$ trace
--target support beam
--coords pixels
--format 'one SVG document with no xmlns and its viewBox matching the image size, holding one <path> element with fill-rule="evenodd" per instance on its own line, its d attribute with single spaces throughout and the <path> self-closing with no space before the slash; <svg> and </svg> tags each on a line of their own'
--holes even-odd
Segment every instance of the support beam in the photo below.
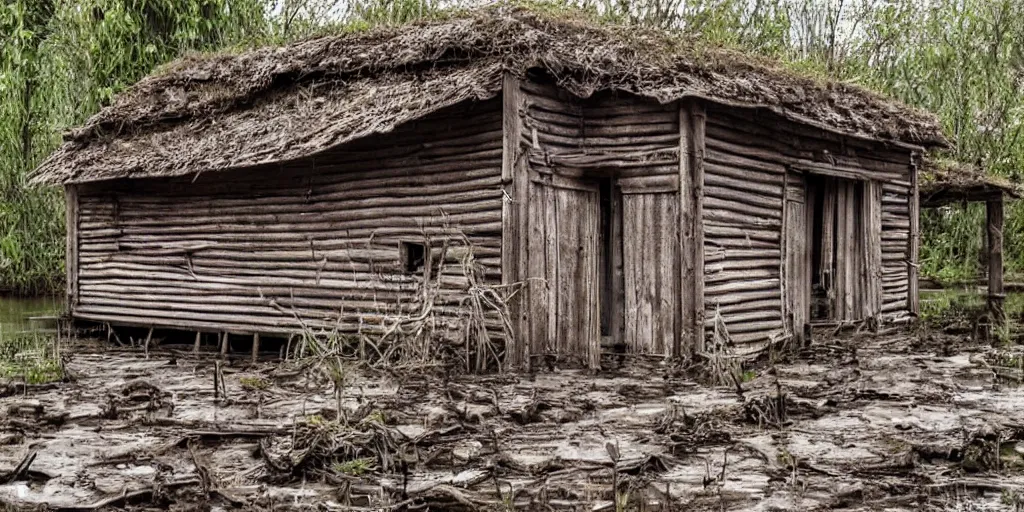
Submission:
<svg viewBox="0 0 1024 512">
<path fill-rule="evenodd" d="M 252 353 L 251 355 L 253 364 L 258 362 L 258 356 L 260 348 L 260 337 L 259 333 L 253 333 L 252 349 Z"/>
<path fill-rule="evenodd" d="M 921 157 L 920 153 L 914 153 L 911 158 L 910 171 L 911 186 L 908 197 L 909 221 L 909 230 L 907 260 L 908 268 L 908 311 L 915 316 L 919 315 L 919 265 L 920 225 L 919 175 Z"/>
<path fill-rule="evenodd" d="M 503 123 L 502 187 L 505 193 L 502 208 L 502 227 L 501 278 L 508 292 L 516 291 L 516 287 L 521 286 L 508 305 L 513 339 L 507 340 L 506 352 L 509 365 L 529 370 L 531 347 L 537 341 L 529 339 L 529 292 L 525 277 L 528 263 L 526 247 L 528 234 L 526 202 L 528 183 L 527 169 L 522 165 L 522 150 L 520 146 L 522 129 L 521 110 L 523 103 L 519 79 L 507 73 L 503 80 Z"/>
<path fill-rule="evenodd" d="M 993 325 L 999 327 L 1004 326 L 1006 321 L 1003 303 L 1005 298 L 1003 268 L 1003 238 L 1004 210 L 1003 199 L 1001 195 L 999 197 L 988 200 L 986 204 L 988 255 L 988 298 L 987 302 Z"/>
<path fill-rule="evenodd" d="M 698 353 L 704 351 L 704 251 L 703 210 L 705 132 L 706 113 L 703 105 L 695 101 L 680 102 L 679 121 L 680 129 L 679 196 L 680 233 L 679 242 L 681 289 L 680 297 L 681 319 L 680 339 L 674 344 L 672 354 L 678 356 L 687 353 Z"/>
<path fill-rule="evenodd" d="M 66 209 L 66 226 L 67 230 L 66 237 L 66 308 L 68 316 L 72 316 L 78 301 L 78 275 L 79 253 L 78 236 L 80 215 L 79 210 L 78 188 L 74 185 L 67 185 L 65 189 Z"/>
</svg>

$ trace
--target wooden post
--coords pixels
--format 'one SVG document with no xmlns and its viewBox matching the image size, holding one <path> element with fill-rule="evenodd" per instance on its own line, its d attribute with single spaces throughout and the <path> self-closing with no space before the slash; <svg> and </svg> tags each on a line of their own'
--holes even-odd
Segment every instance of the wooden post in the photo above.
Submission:
<svg viewBox="0 0 1024 512">
<path fill-rule="evenodd" d="M 986 201 L 987 225 L 988 257 L 988 307 L 990 311 L 993 326 L 1002 327 L 1006 320 L 1003 305 L 1005 297 L 1003 275 L 1003 232 L 1004 218 L 1003 197 L 1001 193 L 997 196 Z"/>
<path fill-rule="evenodd" d="M 143 345 L 145 357 L 147 360 L 149 357 L 149 346 L 151 342 L 154 329 L 153 327 L 150 327 L 146 338 Z"/>
<path fill-rule="evenodd" d="M 74 185 L 66 185 L 65 189 L 66 207 L 66 225 L 67 229 L 66 238 L 66 309 L 69 317 L 73 315 L 74 309 L 78 301 L 78 272 L 79 260 L 78 255 L 79 207 L 78 188 Z"/>
<path fill-rule="evenodd" d="M 251 355 L 253 364 L 258 362 L 258 355 L 260 347 L 260 337 L 259 333 L 254 333 L 253 337 L 252 348 L 252 355 Z"/>
<path fill-rule="evenodd" d="M 503 78 L 503 132 L 502 183 L 505 194 L 502 205 L 501 282 L 508 288 L 522 282 L 522 287 L 508 305 L 513 334 L 506 351 L 512 365 L 529 368 L 531 347 L 535 340 L 530 340 L 528 334 L 528 320 L 525 316 L 529 310 L 529 296 L 528 283 L 523 283 L 526 266 L 527 251 L 522 249 L 526 241 L 524 225 L 527 219 L 525 199 L 528 185 L 526 169 L 520 165 L 520 143 L 522 128 L 520 112 L 522 97 L 519 80 L 508 73 Z"/>
<path fill-rule="evenodd" d="M 228 352 L 229 348 L 229 335 L 226 331 L 221 333 L 221 356 L 226 356 Z"/>
<path fill-rule="evenodd" d="M 916 317 L 919 313 L 919 286 L 918 282 L 919 272 L 920 211 L 919 196 L 919 182 L 918 178 L 920 154 L 914 153 L 911 160 L 910 173 L 911 186 L 908 198 L 909 206 L 909 218 L 908 259 L 908 311 Z"/>
<path fill-rule="evenodd" d="M 195 335 L 195 339 L 194 343 L 193 352 L 194 354 L 198 354 L 200 349 L 201 337 L 201 332 L 197 331 Z"/>
<path fill-rule="evenodd" d="M 680 232 L 679 236 L 680 272 L 680 320 L 682 324 L 680 335 L 672 350 L 673 355 L 678 356 L 683 353 L 683 343 L 687 344 L 686 352 L 696 353 L 704 351 L 704 251 L 703 210 L 705 128 L 706 113 L 703 105 L 690 100 L 680 103 L 679 118 L 680 129 L 679 188 L 679 200 Z"/>
</svg>

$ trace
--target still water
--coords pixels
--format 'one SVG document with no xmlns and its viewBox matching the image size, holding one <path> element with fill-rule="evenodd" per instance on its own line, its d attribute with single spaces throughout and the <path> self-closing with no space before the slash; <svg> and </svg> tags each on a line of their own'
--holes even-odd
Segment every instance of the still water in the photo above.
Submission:
<svg viewBox="0 0 1024 512">
<path fill-rule="evenodd" d="M 53 316 L 61 314 L 61 301 L 56 297 L 19 298 L 4 296 L 0 296 L 0 342 L 4 337 L 32 330 L 52 328 L 52 323 L 47 321 L 31 320 L 32 318 Z"/>
</svg>

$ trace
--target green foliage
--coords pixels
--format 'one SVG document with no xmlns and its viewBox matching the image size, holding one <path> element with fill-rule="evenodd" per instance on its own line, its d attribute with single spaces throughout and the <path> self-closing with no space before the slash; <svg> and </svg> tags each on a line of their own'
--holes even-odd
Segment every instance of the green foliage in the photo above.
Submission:
<svg viewBox="0 0 1024 512">
<path fill-rule="evenodd" d="M 373 458 L 358 458 L 333 464 L 333 470 L 337 473 L 352 476 L 360 476 L 374 470 L 376 465 L 376 460 Z"/>
<path fill-rule="evenodd" d="M 4 335 L 0 332 L 0 381 L 12 379 L 19 379 L 29 384 L 39 384 L 63 380 L 64 374 L 59 352 L 59 347 L 55 337 L 34 333 L 11 335 Z"/>
<path fill-rule="evenodd" d="M 253 377 L 240 377 L 239 381 L 242 388 L 251 391 L 257 391 L 266 390 L 270 385 L 270 381 L 267 380 L 260 377 Z"/>
<path fill-rule="evenodd" d="M 64 209 L 61 191 L 27 186 L 25 176 L 60 144 L 60 134 L 108 104 L 114 95 L 152 70 L 156 66 L 188 51 L 205 51 L 228 45 L 258 41 L 265 37 L 266 24 L 263 0 L 10 0 L 0 7 L 0 33 L 12 35 L 0 40 L 0 243 L 0 291 L 31 294 L 54 292 L 63 287 Z"/>
</svg>

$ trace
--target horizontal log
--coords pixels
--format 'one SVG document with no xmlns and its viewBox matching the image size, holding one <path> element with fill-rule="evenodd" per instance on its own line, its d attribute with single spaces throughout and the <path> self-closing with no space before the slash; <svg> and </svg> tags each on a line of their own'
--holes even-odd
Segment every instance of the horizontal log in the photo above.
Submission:
<svg viewBox="0 0 1024 512">
<path fill-rule="evenodd" d="M 741 259 L 730 258 L 711 263 L 705 260 L 705 271 L 707 276 L 722 272 L 743 271 L 759 269 L 774 269 L 777 277 L 779 266 L 779 259 L 755 258 Z"/>
<path fill-rule="evenodd" d="M 782 181 L 757 179 L 765 174 L 739 169 L 733 169 L 726 167 L 705 163 L 705 187 L 721 187 L 759 195 L 769 198 L 781 200 L 782 194 Z"/>
<path fill-rule="evenodd" d="M 723 295 L 714 296 L 708 295 L 706 298 L 706 306 L 708 311 L 713 311 L 718 307 L 724 308 L 730 306 L 757 302 L 767 300 L 780 300 L 781 296 L 781 289 L 771 289 L 767 287 L 750 291 L 736 291 Z"/>
<path fill-rule="evenodd" d="M 717 187 L 705 187 L 704 208 L 729 210 L 734 212 L 774 218 L 781 218 L 782 206 L 781 198 L 777 199 L 766 198 L 753 194 Z"/>
<path fill-rule="evenodd" d="M 730 293 L 753 291 L 763 291 L 780 289 L 780 282 L 778 278 L 772 279 L 733 280 L 719 284 L 710 285 L 706 286 L 705 290 L 708 302 L 715 302 L 711 297 L 719 296 Z"/>
<path fill-rule="evenodd" d="M 719 248 L 716 250 L 708 246 L 705 251 L 704 261 L 708 264 L 725 260 L 753 260 L 774 261 L 777 265 L 782 254 L 780 249 L 777 245 L 775 248 L 755 249 Z"/>
<path fill-rule="evenodd" d="M 780 273 L 777 261 L 774 268 L 768 268 L 762 267 L 743 269 L 740 271 L 717 271 L 712 268 L 706 267 L 705 280 L 706 286 L 713 289 L 715 285 L 721 283 L 730 283 L 739 280 L 748 280 L 772 278 L 778 278 Z"/>
<path fill-rule="evenodd" d="M 716 222 L 709 218 L 705 223 L 705 242 L 711 245 L 724 244 L 718 240 L 733 239 L 742 239 L 770 242 L 778 243 L 780 239 L 780 234 L 778 230 L 774 229 L 765 229 L 759 226 L 753 225 L 741 226 Z"/>
</svg>

